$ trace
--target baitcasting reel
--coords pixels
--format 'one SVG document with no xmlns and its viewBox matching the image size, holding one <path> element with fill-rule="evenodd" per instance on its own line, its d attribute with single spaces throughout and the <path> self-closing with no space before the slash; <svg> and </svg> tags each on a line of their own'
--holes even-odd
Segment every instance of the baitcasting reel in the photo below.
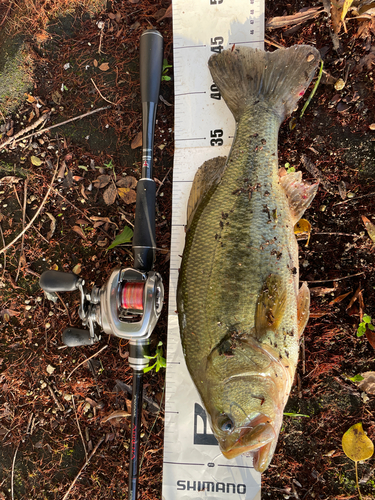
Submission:
<svg viewBox="0 0 375 500">
<path fill-rule="evenodd" d="M 98 327 L 108 334 L 132 341 L 146 341 L 150 336 L 157 322 L 163 306 L 164 290 L 161 276 L 153 271 L 145 272 L 131 268 L 118 268 L 113 270 L 106 284 L 100 288 L 95 285 L 90 293 L 85 289 L 85 280 L 74 274 L 50 270 L 43 273 L 40 279 L 40 285 L 43 290 L 50 293 L 79 290 L 81 294 L 81 304 L 79 308 L 79 315 L 83 324 L 89 329 L 81 329 L 69 327 L 64 330 L 62 338 L 64 344 L 71 347 L 90 345 L 100 340 L 98 333 Z M 146 367 L 147 361 L 142 355 Z M 132 365 L 132 359 L 128 360 Z"/>
</svg>

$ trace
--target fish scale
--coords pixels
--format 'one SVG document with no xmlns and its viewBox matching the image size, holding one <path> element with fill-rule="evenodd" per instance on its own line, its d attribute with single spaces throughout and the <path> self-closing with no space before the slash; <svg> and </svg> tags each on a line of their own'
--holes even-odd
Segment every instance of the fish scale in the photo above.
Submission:
<svg viewBox="0 0 375 500">
<path fill-rule="evenodd" d="M 277 159 L 277 141 L 280 124 L 291 111 L 311 80 L 320 57 L 315 48 L 300 46 L 270 54 L 243 48 L 225 52 L 210 59 L 209 66 L 214 80 L 237 121 L 236 134 L 226 164 L 214 172 L 213 164 L 208 162 L 202 166 L 193 183 L 185 246 L 179 276 L 177 301 L 181 336 L 187 366 L 208 413 L 213 431 L 225 456 L 230 459 L 241 453 L 254 453 L 254 467 L 261 472 L 267 467 L 273 455 L 282 421 L 283 410 L 288 398 L 298 358 L 299 339 L 308 318 L 309 294 L 306 284 L 299 291 L 298 249 L 294 231 L 294 224 L 313 199 L 318 185 L 309 186 L 302 182 L 300 173 L 280 176 Z"/>
</svg>

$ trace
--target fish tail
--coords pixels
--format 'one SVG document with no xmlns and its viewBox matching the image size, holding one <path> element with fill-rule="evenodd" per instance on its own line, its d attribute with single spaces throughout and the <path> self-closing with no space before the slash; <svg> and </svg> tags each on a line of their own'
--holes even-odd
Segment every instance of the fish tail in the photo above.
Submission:
<svg viewBox="0 0 375 500">
<path fill-rule="evenodd" d="M 296 45 L 286 49 L 279 49 L 271 53 L 257 50 L 246 47 L 240 47 L 211 56 L 208 63 L 211 74 L 225 101 L 238 122 L 247 107 L 261 103 L 280 117 L 280 123 L 295 110 L 298 101 L 305 91 L 311 81 L 320 60 L 320 54 L 316 48 L 305 45 Z"/>
</svg>

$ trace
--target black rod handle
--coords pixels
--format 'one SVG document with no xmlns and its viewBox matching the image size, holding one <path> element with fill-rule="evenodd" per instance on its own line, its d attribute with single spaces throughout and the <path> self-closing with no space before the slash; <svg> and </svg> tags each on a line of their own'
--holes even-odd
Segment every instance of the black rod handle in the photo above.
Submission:
<svg viewBox="0 0 375 500">
<path fill-rule="evenodd" d="M 130 454 L 129 471 L 129 477 L 128 500 L 137 500 L 138 479 L 139 463 L 140 432 L 142 409 L 143 381 L 143 373 L 135 370 L 133 372 L 133 392 L 132 399 L 131 422 Z"/>
<path fill-rule="evenodd" d="M 141 35 L 140 42 L 140 77 L 143 125 L 143 134 L 142 138 L 143 142 L 142 153 L 142 178 L 152 178 L 153 152 L 155 124 L 157 104 L 159 99 L 160 84 L 162 72 L 163 56 L 163 36 L 156 30 L 147 30 Z"/>
</svg>

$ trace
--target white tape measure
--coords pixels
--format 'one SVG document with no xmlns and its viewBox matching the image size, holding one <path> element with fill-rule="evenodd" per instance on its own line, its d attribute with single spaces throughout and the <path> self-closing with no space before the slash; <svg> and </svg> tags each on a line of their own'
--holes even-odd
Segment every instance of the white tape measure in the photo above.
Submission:
<svg viewBox="0 0 375 500">
<path fill-rule="evenodd" d="M 187 370 L 181 346 L 176 309 L 176 291 L 178 275 L 185 240 L 186 206 L 195 172 L 206 160 L 218 156 L 227 156 L 234 137 L 235 121 L 212 80 L 207 64 L 209 56 L 239 44 L 261 49 L 264 45 L 264 0 L 173 0 L 174 77 L 175 81 L 175 149 L 173 181 L 171 253 L 168 330 L 163 480 L 163 500 L 222 499 L 260 500 L 260 475 L 252 468 L 252 459 L 244 457 L 228 460 L 222 455 L 210 428 L 198 394 Z"/>
</svg>

